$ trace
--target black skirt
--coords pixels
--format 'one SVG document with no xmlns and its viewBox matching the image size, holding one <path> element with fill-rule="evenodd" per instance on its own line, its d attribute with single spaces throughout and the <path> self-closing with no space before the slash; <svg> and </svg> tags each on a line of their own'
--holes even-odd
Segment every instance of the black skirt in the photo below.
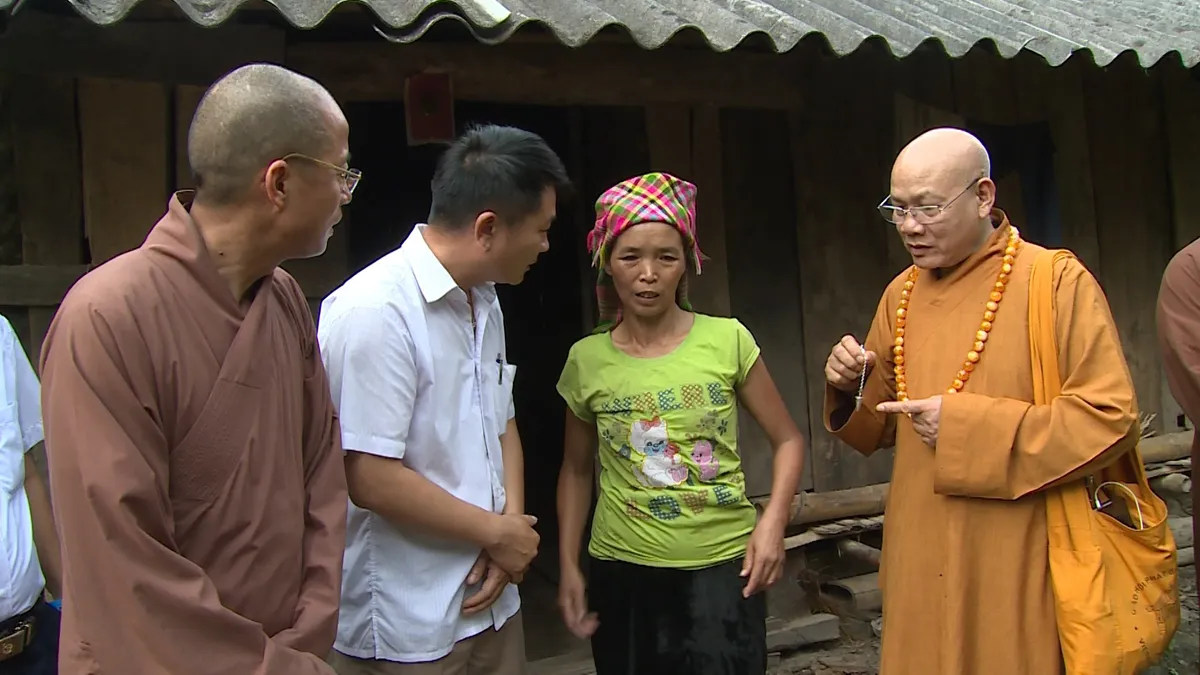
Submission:
<svg viewBox="0 0 1200 675">
<path fill-rule="evenodd" d="M 763 592 L 746 599 L 742 595 L 746 580 L 739 576 L 743 560 L 739 559 L 698 570 L 679 570 L 592 559 L 590 563 L 589 604 L 598 616 L 599 626 L 591 641 L 597 675 L 764 675 L 766 670 L 766 601 Z"/>
</svg>

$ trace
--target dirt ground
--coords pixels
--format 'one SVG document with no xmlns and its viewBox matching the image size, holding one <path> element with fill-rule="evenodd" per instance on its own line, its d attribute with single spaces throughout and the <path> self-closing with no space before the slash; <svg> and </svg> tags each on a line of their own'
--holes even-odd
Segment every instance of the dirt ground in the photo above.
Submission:
<svg viewBox="0 0 1200 675">
<path fill-rule="evenodd" d="M 879 642 L 866 623 L 861 626 L 848 626 L 840 642 L 822 649 L 806 650 L 786 656 L 770 671 L 771 675 L 878 675 L 879 653 Z M 1159 664 L 1146 671 L 1143 675 L 1193 675 L 1200 672 L 1200 610 L 1197 600 L 1196 567 L 1189 566 L 1180 569 L 1181 625 L 1167 653 Z"/>
</svg>

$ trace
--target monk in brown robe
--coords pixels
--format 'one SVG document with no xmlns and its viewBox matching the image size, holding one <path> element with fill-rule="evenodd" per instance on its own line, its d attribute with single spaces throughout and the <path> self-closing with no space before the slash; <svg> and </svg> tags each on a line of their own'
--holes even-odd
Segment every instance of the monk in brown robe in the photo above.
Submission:
<svg viewBox="0 0 1200 675">
<path fill-rule="evenodd" d="M 1157 318 L 1158 336 L 1170 391 L 1194 426 L 1200 421 L 1200 239 L 1197 239 L 1177 253 L 1168 264 L 1162 280 L 1158 299 Z M 1194 432 L 1191 450 L 1193 467 L 1200 466 L 1200 435 Z M 1192 489 L 1194 515 L 1200 512 L 1200 490 Z M 1193 517 L 1194 541 L 1200 541 L 1200 521 Z"/>
<path fill-rule="evenodd" d="M 347 168 L 348 124 L 336 103 L 319 84 L 278 67 L 250 64 L 216 82 L 199 104 L 189 131 L 188 156 L 199 190 L 175 195 L 141 247 L 111 260 L 77 281 L 61 305 L 43 348 L 43 403 L 54 509 L 60 524 L 65 581 L 60 664 L 62 675 L 334 675 L 324 661 L 335 639 L 347 500 L 340 436 L 308 304 L 296 280 L 277 267 L 283 260 L 320 255 L 360 174 Z"/>
<path fill-rule="evenodd" d="M 895 459 L 886 512 L 881 584 L 885 596 L 881 675 L 1054 675 L 1063 671 L 1048 564 L 1048 545 L 1042 489 L 1087 474 L 1134 447 L 1139 435 L 1133 386 L 1105 296 L 1095 279 L 1073 258 L 1054 267 L 1057 342 L 1063 378 L 1062 394 L 1046 406 L 1035 406 L 1028 334 L 1028 285 L 1032 263 L 1041 248 L 1019 238 L 1002 212 L 994 208 L 996 193 L 985 148 L 961 129 L 937 129 L 920 136 L 901 152 L 894 165 L 889 196 L 878 208 L 895 227 L 915 264 L 887 286 L 863 346 L 849 334 L 833 347 L 826 365 L 825 421 L 827 429 L 864 455 L 894 445 Z"/>
</svg>

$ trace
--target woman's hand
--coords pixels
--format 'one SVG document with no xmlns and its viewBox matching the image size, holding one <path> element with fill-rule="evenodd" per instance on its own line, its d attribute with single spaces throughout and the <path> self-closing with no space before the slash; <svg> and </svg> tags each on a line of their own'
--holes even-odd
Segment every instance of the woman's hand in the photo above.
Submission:
<svg viewBox="0 0 1200 675">
<path fill-rule="evenodd" d="M 582 639 L 590 638 L 595 631 L 599 624 L 596 613 L 588 611 L 585 584 L 582 572 L 577 566 L 571 567 L 564 566 L 561 571 L 558 598 L 558 602 L 565 624 L 574 635 Z"/>
<path fill-rule="evenodd" d="M 786 554 L 784 547 L 784 524 L 777 519 L 764 517 L 757 524 L 748 543 L 741 576 L 749 578 L 742 594 L 746 599 L 778 582 L 782 574 L 782 569 Z"/>
</svg>

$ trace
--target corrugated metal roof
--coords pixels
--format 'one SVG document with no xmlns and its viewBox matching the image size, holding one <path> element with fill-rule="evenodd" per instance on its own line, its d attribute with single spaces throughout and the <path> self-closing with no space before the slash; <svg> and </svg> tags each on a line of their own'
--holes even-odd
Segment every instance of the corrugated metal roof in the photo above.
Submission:
<svg viewBox="0 0 1200 675">
<path fill-rule="evenodd" d="M 850 53 L 871 36 L 883 37 L 897 56 L 905 56 L 928 38 L 938 39 L 951 56 L 960 56 L 981 40 L 991 39 L 1006 58 L 1025 48 L 1044 56 L 1052 65 L 1059 65 L 1076 50 L 1090 50 L 1096 62 L 1104 66 L 1125 50 L 1136 50 L 1142 66 L 1149 67 L 1169 52 L 1178 52 L 1187 68 L 1200 64 L 1200 0 L 458 0 L 450 3 L 427 0 L 360 0 L 390 28 L 389 38 L 401 42 L 413 42 L 439 21 L 456 20 L 466 24 L 481 43 L 501 43 L 528 22 L 544 24 L 565 46 L 581 46 L 607 26 L 623 26 L 643 48 L 658 48 L 683 28 L 695 28 L 719 51 L 730 50 L 752 34 L 765 34 L 779 53 L 792 49 L 806 34 L 823 34 L 837 54 Z M 291 24 L 305 29 L 318 25 L 339 3 L 353 0 L 270 0 Z M 198 24 L 209 26 L 226 21 L 244 0 L 174 0 Z M 108 24 L 121 20 L 139 0 L 69 0 L 80 13 L 95 23 Z M 15 0 L 0 0 L 1 9 Z"/>
</svg>

